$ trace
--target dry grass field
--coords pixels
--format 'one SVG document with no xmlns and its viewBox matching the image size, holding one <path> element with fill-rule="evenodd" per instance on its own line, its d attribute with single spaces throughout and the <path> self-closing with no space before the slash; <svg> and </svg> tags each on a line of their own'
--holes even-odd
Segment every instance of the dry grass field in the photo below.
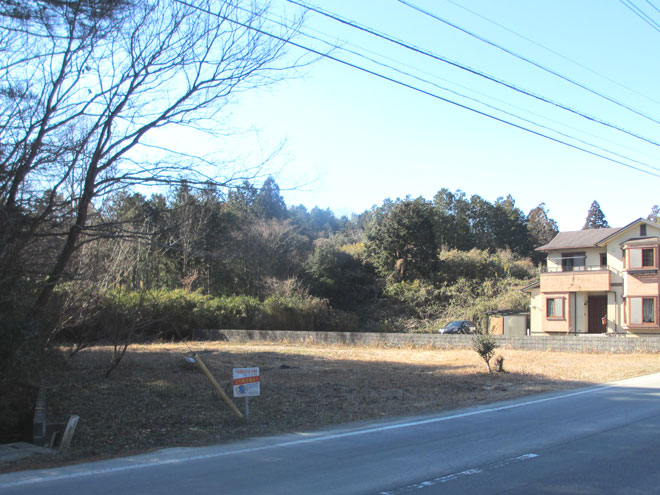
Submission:
<svg viewBox="0 0 660 495">
<path fill-rule="evenodd" d="M 660 371 L 660 354 L 615 355 L 520 351 L 500 349 L 506 372 L 488 374 L 485 364 L 474 351 L 252 343 L 194 342 L 187 344 L 156 344 L 132 346 L 119 367 L 107 378 L 102 377 L 110 358 L 110 348 L 99 347 L 81 351 L 51 379 L 58 386 L 49 388 L 48 417 L 52 420 L 64 419 L 69 414 L 79 414 L 80 420 L 70 451 L 64 456 L 37 458 L 10 465 L 0 466 L 0 470 L 22 469 L 139 452 L 162 447 L 187 446 L 226 442 L 251 436 L 313 429 L 342 422 L 439 411 L 517 397 L 530 394 L 616 380 Z M 191 350 L 199 354 L 218 381 L 231 396 L 232 367 L 258 366 L 261 370 L 261 396 L 250 399 L 250 421 L 246 423 L 237 420 L 226 405 L 215 395 L 209 382 L 196 366 L 185 361 Z M 236 399 L 237 406 L 243 411 L 244 399 Z"/>
</svg>

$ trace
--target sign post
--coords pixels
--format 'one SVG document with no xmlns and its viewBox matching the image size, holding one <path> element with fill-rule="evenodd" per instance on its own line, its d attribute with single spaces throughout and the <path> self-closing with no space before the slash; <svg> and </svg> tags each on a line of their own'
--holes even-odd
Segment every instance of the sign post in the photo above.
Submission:
<svg viewBox="0 0 660 495">
<path fill-rule="evenodd" d="M 258 367 L 254 367 L 250 368 L 233 368 L 233 381 L 234 397 L 245 397 L 245 418 L 248 419 L 249 415 L 249 396 L 260 396 L 260 373 Z"/>
</svg>

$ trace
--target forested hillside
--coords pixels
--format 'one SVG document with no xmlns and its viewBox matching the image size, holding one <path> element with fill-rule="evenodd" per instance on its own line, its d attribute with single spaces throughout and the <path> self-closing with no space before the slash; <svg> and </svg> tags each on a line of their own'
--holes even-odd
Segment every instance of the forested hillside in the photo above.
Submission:
<svg viewBox="0 0 660 495">
<path fill-rule="evenodd" d="M 329 210 L 285 205 L 275 180 L 269 178 L 257 187 L 248 182 L 229 191 L 185 185 L 148 198 L 136 192 L 121 191 L 95 207 L 85 231 L 86 242 L 81 243 L 64 271 L 40 323 L 47 326 L 52 337 L 63 335 L 83 345 L 101 338 L 122 342 L 140 337 L 186 338 L 194 327 L 395 331 L 437 328 L 448 319 L 469 318 L 485 324 L 485 311 L 506 308 L 525 310 L 528 303 L 518 289 L 534 277 L 533 248 L 549 240 L 557 230 L 541 205 L 525 216 L 510 195 L 491 203 L 478 196 L 467 198 L 463 193 L 440 190 L 433 200 L 405 198 L 386 202 L 350 219 L 337 217 Z M 54 264 L 63 239 L 55 235 L 71 221 L 64 216 L 52 228 L 52 235 L 36 236 L 18 257 L 6 261 L 6 273 L 13 275 L 12 307 L 22 309 L 5 315 L 5 321 L 15 321 L 15 329 L 24 324 L 31 301 Z M 24 213 L 27 217 L 40 214 L 37 209 Z"/>
</svg>

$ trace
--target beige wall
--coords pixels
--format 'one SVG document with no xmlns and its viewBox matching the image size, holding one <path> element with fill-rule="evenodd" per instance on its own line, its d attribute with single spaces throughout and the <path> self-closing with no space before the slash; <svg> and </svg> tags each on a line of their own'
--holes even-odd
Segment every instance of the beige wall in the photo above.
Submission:
<svg viewBox="0 0 660 495">
<path fill-rule="evenodd" d="M 530 329 L 532 334 L 536 333 L 541 334 L 543 333 L 542 326 L 542 320 L 544 312 L 542 305 L 543 305 L 543 299 L 539 288 L 535 288 L 530 291 L 531 298 L 530 299 Z"/>
<path fill-rule="evenodd" d="M 610 242 L 607 246 L 607 261 L 611 274 L 610 283 L 619 283 L 623 281 L 623 251 L 620 246 L 619 242 Z"/>
<path fill-rule="evenodd" d="M 572 330 L 577 333 L 587 333 L 588 312 L 588 308 L 587 304 L 588 294 L 583 292 L 579 292 L 575 294 L 575 317 L 572 323 Z"/>
<path fill-rule="evenodd" d="M 659 280 L 657 274 L 641 275 L 634 275 L 629 274 L 625 277 L 624 292 L 626 295 L 645 296 L 657 296 L 659 293 Z"/>
<path fill-rule="evenodd" d="M 607 324 L 607 333 L 618 333 L 624 331 L 622 326 L 623 322 L 622 287 L 613 287 L 611 291 L 608 293 Z"/>
<path fill-rule="evenodd" d="M 596 271 L 577 271 L 567 272 L 545 273 L 541 274 L 541 292 L 554 292 L 569 291 L 573 292 L 600 291 L 607 291 L 610 287 L 610 275 L 608 271 L 604 270 Z"/>
</svg>

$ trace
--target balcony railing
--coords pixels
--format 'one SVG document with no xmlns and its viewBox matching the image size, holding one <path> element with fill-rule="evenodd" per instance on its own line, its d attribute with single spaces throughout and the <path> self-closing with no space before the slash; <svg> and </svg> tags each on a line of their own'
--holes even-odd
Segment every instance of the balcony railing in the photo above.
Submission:
<svg viewBox="0 0 660 495">
<path fill-rule="evenodd" d="M 611 268 L 605 265 L 582 265 L 580 266 L 550 266 L 552 267 L 545 266 L 541 268 L 541 273 L 555 273 L 578 272 L 608 270 Z"/>
</svg>

